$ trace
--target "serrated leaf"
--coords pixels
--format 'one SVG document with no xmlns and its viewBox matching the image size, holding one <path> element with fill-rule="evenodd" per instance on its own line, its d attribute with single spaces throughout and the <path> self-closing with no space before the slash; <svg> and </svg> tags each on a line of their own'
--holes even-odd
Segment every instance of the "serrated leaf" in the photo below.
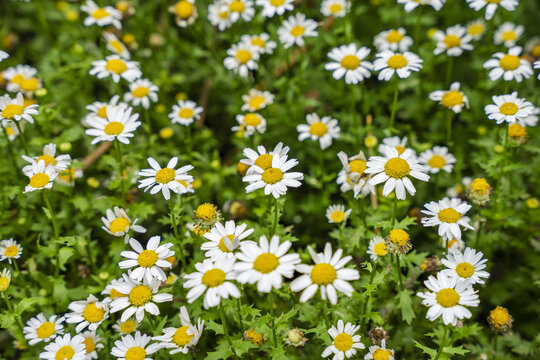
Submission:
<svg viewBox="0 0 540 360">
<path fill-rule="evenodd" d="M 72 248 L 68 247 L 61 247 L 58 253 L 59 265 L 62 270 L 65 270 L 65 265 L 71 256 L 72 257 L 76 251 Z"/>
<path fill-rule="evenodd" d="M 402 319 L 410 325 L 413 319 L 415 318 L 415 314 L 412 305 L 411 290 L 401 290 L 398 294 L 398 306 L 401 310 L 402 315 Z"/>
<path fill-rule="evenodd" d="M 420 343 L 414 340 L 412 341 L 414 342 L 416 347 L 421 349 L 423 352 L 424 353 L 430 355 L 431 357 L 436 356 L 437 352 L 437 350 L 435 350 L 423 345 Z"/>
</svg>

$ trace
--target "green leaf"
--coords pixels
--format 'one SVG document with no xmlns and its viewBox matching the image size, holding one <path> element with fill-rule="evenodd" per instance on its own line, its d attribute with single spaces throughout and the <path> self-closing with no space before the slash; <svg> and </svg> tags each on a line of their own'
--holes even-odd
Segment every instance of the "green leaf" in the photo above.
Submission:
<svg viewBox="0 0 540 360">
<path fill-rule="evenodd" d="M 412 305 L 412 299 L 411 297 L 412 291 L 406 289 L 402 290 L 398 293 L 398 306 L 401 310 L 402 315 L 402 319 L 410 325 L 412 321 L 415 317 L 415 314 Z"/>
<path fill-rule="evenodd" d="M 65 270 L 65 265 L 71 256 L 73 256 L 75 252 L 75 250 L 69 247 L 61 247 L 58 253 L 59 263 L 59 265 L 62 270 Z"/>
<path fill-rule="evenodd" d="M 39 301 L 39 297 L 33 297 L 29 298 L 24 298 L 17 302 L 14 308 L 14 312 L 19 315 L 20 315 L 27 309 Z"/>
<path fill-rule="evenodd" d="M 455 347 L 450 346 L 446 347 L 446 345 L 443 349 L 443 352 L 448 354 L 453 355 L 457 354 L 459 355 L 463 355 L 469 352 L 469 350 L 463 348 L 463 346 Z"/>
<path fill-rule="evenodd" d="M 413 340 L 415 344 L 416 347 L 420 348 L 423 352 L 424 353 L 429 355 L 432 357 L 436 356 L 437 350 L 435 350 L 423 345 L 420 343 L 414 340 Z"/>
</svg>

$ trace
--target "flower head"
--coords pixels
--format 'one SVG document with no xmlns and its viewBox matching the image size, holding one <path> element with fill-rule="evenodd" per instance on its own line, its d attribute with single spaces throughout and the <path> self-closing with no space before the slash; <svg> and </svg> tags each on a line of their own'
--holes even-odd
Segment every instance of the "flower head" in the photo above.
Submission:
<svg viewBox="0 0 540 360">
<path fill-rule="evenodd" d="M 187 175 L 187 172 L 193 169 L 193 165 L 186 165 L 176 170 L 175 168 L 178 162 L 178 158 L 174 157 L 169 160 L 166 167 L 162 168 L 156 160 L 151 157 L 147 159 L 151 167 L 138 172 L 138 176 L 145 178 L 139 180 L 139 188 L 144 188 L 144 192 L 150 190 L 150 194 L 155 194 L 161 191 L 165 199 L 169 200 L 171 191 L 182 194 L 186 193 L 188 190 L 185 184 L 187 182 L 192 182 L 194 178 L 190 175 Z"/>
<path fill-rule="evenodd" d="M 344 324 L 343 320 L 338 320 L 337 326 L 333 326 L 327 331 L 333 340 L 331 345 L 324 350 L 321 356 L 324 358 L 334 353 L 334 360 L 338 359 L 349 358 L 355 355 L 358 349 L 364 349 L 365 345 L 360 340 L 361 336 L 356 334 L 361 326 L 356 326 L 349 323 Z"/>
<path fill-rule="evenodd" d="M 444 198 L 438 202 L 432 201 L 424 205 L 427 210 L 420 211 L 427 216 L 422 219 L 422 224 L 427 227 L 439 226 L 438 234 L 446 239 L 450 239 L 454 238 L 461 239 L 461 232 L 460 225 L 466 229 L 475 230 L 469 223 L 470 219 L 465 214 L 471 209 L 471 205 L 457 198 Z"/>
<path fill-rule="evenodd" d="M 171 243 L 160 244 L 160 236 L 154 236 L 149 239 L 145 249 L 137 240 L 131 238 L 128 242 L 134 251 L 122 251 L 120 255 L 128 260 L 120 261 L 119 266 L 121 269 L 136 268 L 129 273 L 129 277 L 137 281 L 141 281 L 144 277 L 149 284 L 155 278 L 161 281 L 166 281 L 167 277 L 163 269 L 170 269 L 172 265 L 166 259 L 174 255 L 174 251 L 169 250 L 174 245 Z"/>
</svg>

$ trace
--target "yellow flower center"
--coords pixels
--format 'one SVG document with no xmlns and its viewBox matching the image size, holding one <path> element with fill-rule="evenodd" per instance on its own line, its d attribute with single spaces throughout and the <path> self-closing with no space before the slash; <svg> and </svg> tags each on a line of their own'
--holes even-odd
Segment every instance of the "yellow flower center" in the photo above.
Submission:
<svg viewBox="0 0 540 360">
<path fill-rule="evenodd" d="M 525 127 L 520 125 L 516 123 L 510 125 L 508 131 L 509 136 L 512 137 L 525 137 L 528 135 Z"/>
<path fill-rule="evenodd" d="M 241 13 L 245 10 L 245 6 L 243 2 L 239 0 L 237 0 L 230 3 L 229 8 L 232 12 L 236 12 Z"/>
<path fill-rule="evenodd" d="M 125 360 L 144 360 L 146 357 L 146 353 L 145 349 L 139 346 L 135 346 L 128 349 L 125 355 Z"/>
<path fill-rule="evenodd" d="M 405 231 L 401 229 L 395 229 L 391 230 L 388 237 L 391 242 L 398 245 L 399 246 L 404 246 L 410 239 L 410 238 L 409 234 Z"/>
<path fill-rule="evenodd" d="M 218 12 L 218 16 L 222 19 L 227 19 L 229 15 L 229 11 L 225 10 L 226 11 L 222 11 Z"/>
<path fill-rule="evenodd" d="M 97 308 L 96 302 L 92 302 L 87 305 L 83 311 L 82 315 L 85 320 L 91 323 L 97 323 L 103 320 L 106 311 L 105 310 L 98 307 Z"/>
<path fill-rule="evenodd" d="M 499 61 L 500 66 L 503 70 L 508 71 L 514 70 L 518 68 L 520 64 L 520 59 L 517 55 L 505 54 Z"/>
<path fill-rule="evenodd" d="M 48 184 L 50 179 L 48 175 L 44 173 L 38 173 L 34 175 L 33 175 L 29 183 L 31 187 L 35 188 L 35 189 L 44 187 Z"/>
<path fill-rule="evenodd" d="M 496 327 L 500 327 L 505 325 L 509 322 L 510 318 L 510 316 L 508 312 L 505 308 L 498 306 L 493 310 L 491 311 L 490 316 L 492 322 L 495 326 Z"/>
<path fill-rule="evenodd" d="M 404 35 L 403 35 L 398 31 L 396 30 L 391 30 L 388 34 L 387 33 L 386 40 L 391 43 L 398 43 L 403 39 Z"/>
<path fill-rule="evenodd" d="M 34 91 L 38 88 L 39 84 L 40 84 L 38 79 L 36 78 L 28 78 L 30 79 L 25 79 L 21 84 L 21 88 L 25 91 Z"/>
<path fill-rule="evenodd" d="M 473 266 L 469 263 L 464 262 L 459 264 L 458 264 L 456 268 L 456 272 L 460 277 L 464 278 L 468 278 L 470 277 L 474 274 L 475 270 Z"/>
<path fill-rule="evenodd" d="M 121 134 L 124 129 L 124 125 L 121 122 L 113 121 L 107 124 L 104 129 L 105 134 L 115 136 Z"/>
<path fill-rule="evenodd" d="M 181 347 L 189 344 L 194 335 L 190 335 L 186 333 L 189 328 L 188 326 L 182 326 L 176 330 L 172 338 L 172 341 L 177 345 Z"/>
<path fill-rule="evenodd" d="M 14 104 L 9 104 L 3 109 L 1 114 L 3 118 L 8 119 L 14 119 L 16 115 L 22 115 L 23 113 L 23 106 Z"/>
<path fill-rule="evenodd" d="M 457 211 L 452 208 L 445 208 L 447 209 L 440 210 L 438 214 L 438 218 L 443 222 L 448 223 L 455 223 L 461 218 L 461 214 Z"/>
<path fill-rule="evenodd" d="M 129 320 L 125 322 L 124 322 L 120 325 L 120 329 L 122 333 L 127 334 L 132 333 L 136 327 L 137 323 L 135 321 Z"/>
<path fill-rule="evenodd" d="M 150 302 L 153 296 L 152 291 L 148 286 L 142 285 L 137 285 L 131 289 L 128 298 L 130 304 L 136 307 L 141 307 Z"/>
<path fill-rule="evenodd" d="M 260 155 L 255 161 L 254 164 L 261 168 L 261 169 L 265 170 L 271 167 L 272 165 L 273 156 L 269 154 L 262 154 L 264 155 Z"/>
<path fill-rule="evenodd" d="M 45 166 L 50 165 L 48 164 L 56 165 L 56 160 L 54 157 L 45 154 L 37 158 L 36 162 L 38 162 L 41 160 L 43 160 L 45 162 Z"/>
<path fill-rule="evenodd" d="M 253 268 L 261 273 L 265 274 L 269 273 L 273 271 L 278 267 L 279 263 L 279 259 L 274 254 L 270 253 L 263 253 L 258 255 L 255 261 L 254 260 Z"/>
<path fill-rule="evenodd" d="M 206 203 L 199 205 L 197 209 L 196 210 L 196 217 L 204 220 L 209 221 L 214 220 L 217 216 L 217 207 L 214 205 L 209 203 Z"/>
<path fill-rule="evenodd" d="M 226 275 L 224 271 L 216 268 L 217 269 L 212 269 L 205 272 L 201 280 L 204 285 L 211 288 L 216 287 L 224 283 L 225 281 Z"/>
<path fill-rule="evenodd" d="M 488 182 L 483 178 L 475 178 L 471 184 L 471 188 L 477 193 L 481 194 L 485 194 L 490 190 L 490 186 Z"/>
<path fill-rule="evenodd" d="M 106 66 L 105 65 L 106 70 L 113 72 L 117 74 L 121 74 L 125 71 L 127 70 L 127 66 L 125 62 L 123 60 L 119 59 L 112 59 L 107 61 Z"/>
<path fill-rule="evenodd" d="M 331 284 L 335 280 L 337 276 L 337 272 L 335 268 L 331 265 L 327 263 L 319 263 L 314 266 L 311 271 L 310 276 L 313 282 L 318 285 L 326 285 Z"/>
<path fill-rule="evenodd" d="M 386 163 L 384 168 L 387 175 L 396 179 L 401 179 L 407 176 L 410 172 L 410 167 L 406 160 L 399 158 L 390 158 Z"/>
<path fill-rule="evenodd" d="M 57 350 L 55 357 L 55 360 L 68 360 L 72 359 L 75 353 L 75 352 L 72 346 L 68 345 L 66 345 Z"/>
<path fill-rule="evenodd" d="M 540 44 L 536 44 L 538 45 L 535 45 L 531 51 L 531 54 L 536 58 L 540 57 Z"/>
<path fill-rule="evenodd" d="M 190 108 L 183 108 L 179 111 L 178 116 L 185 119 L 186 119 L 190 118 L 194 116 L 194 110 Z"/>
<path fill-rule="evenodd" d="M 232 250 L 229 250 L 225 244 L 225 240 L 224 242 L 225 237 L 222 237 L 219 242 L 218 246 L 221 251 L 226 252 L 232 252 Z M 232 242 L 234 238 L 234 235 L 229 235 L 231 234 L 225 236 Z"/>
<path fill-rule="evenodd" d="M 429 159 L 428 164 L 430 167 L 435 168 L 441 169 L 446 165 L 446 161 L 444 157 L 440 155 L 434 155 Z"/>
<path fill-rule="evenodd" d="M 310 126 L 310 134 L 314 135 L 318 137 L 322 137 L 324 135 L 328 132 L 328 128 L 327 127 L 323 122 L 319 121 L 314 123 Z"/>
<path fill-rule="evenodd" d="M 255 127 L 259 125 L 261 122 L 261 120 L 259 116 L 255 114 L 251 113 L 247 114 L 246 114 L 244 118 L 244 121 L 247 126 L 251 126 Z"/>
<path fill-rule="evenodd" d="M 148 95 L 149 91 L 148 87 L 142 86 L 137 88 L 132 92 L 133 97 L 142 98 Z"/>
<path fill-rule="evenodd" d="M 447 48 L 452 48 L 456 47 L 460 45 L 461 41 L 460 37 L 459 37 L 455 35 L 446 35 L 443 41 L 445 44 Z"/>
<path fill-rule="evenodd" d="M 305 33 L 305 29 L 303 26 L 297 25 L 291 29 L 290 34 L 295 37 L 298 37 L 304 34 Z"/>
<path fill-rule="evenodd" d="M 449 308 L 455 306 L 459 303 L 460 297 L 460 296 L 454 289 L 448 288 L 447 288 L 440 290 L 436 295 L 436 301 L 442 306 L 446 308 Z"/>
<path fill-rule="evenodd" d="M 175 11 L 177 16 L 182 19 L 186 19 L 193 15 L 194 10 L 194 6 L 190 2 L 183 0 L 184 1 L 179 1 L 176 5 Z"/>
<path fill-rule="evenodd" d="M 334 211 L 331 215 L 331 219 L 336 223 L 342 222 L 344 220 L 345 216 L 345 212 L 340 210 L 336 210 L 338 211 Z"/>
<path fill-rule="evenodd" d="M 124 47 L 122 43 L 120 41 L 116 40 L 113 40 L 109 42 L 109 44 L 117 53 L 121 53 L 124 51 Z"/>
<path fill-rule="evenodd" d="M 502 34 L 502 39 L 505 41 L 512 41 L 517 39 L 517 35 L 514 31 L 510 30 L 511 31 L 507 31 Z"/>
<path fill-rule="evenodd" d="M 275 184 L 282 180 L 283 178 L 283 173 L 280 169 L 276 168 L 269 168 L 264 171 L 262 175 L 262 179 L 265 183 L 270 184 Z"/>
<path fill-rule="evenodd" d="M 351 70 L 358 68 L 360 64 L 360 60 L 357 56 L 353 55 L 345 55 L 341 61 L 341 66 L 346 69 Z"/>
<path fill-rule="evenodd" d="M 86 353 L 89 354 L 93 352 L 96 348 L 96 345 L 93 338 L 91 337 L 86 337 L 83 342 L 85 345 Z"/>
<path fill-rule="evenodd" d="M 515 115 L 519 109 L 517 105 L 515 103 L 511 102 L 506 102 L 501 105 L 499 109 L 502 114 L 505 115 Z"/>
<path fill-rule="evenodd" d="M 380 349 L 379 347 L 373 354 L 373 360 L 388 360 L 391 355 L 392 355 L 391 351 L 384 349 Z"/>
<path fill-rule="evenodd" d="M 282 6 L 285 2 L 285 0 L 270 0 L 270 4 L 275 7 Z"/>
<path fill-rule="evenodd" d="M 103 18 L 109 16 L 109 13 L 103 8 L 98 8 L 98 9 L 93 12 L 92 12 L 91 16 L 96 19 L 98 19 L 98 20 Z"/>
<path fill-rule="evenodd" d="M 342 11 L 343 7 L 339 4 L 337 3 L 333 3 L 335 4 L 330 5 L 329 9 L 331 13 L 336 14 Z"/>
<path fill-rule="evenodd" d="M 479 23 L 477 23 L 470 25 L 468 28 L 468 33 L 473 36 L 480 35 L 484 32 L 484 27 L 483 25 Z"/>
<path fill-rule="evenodd" d="M 367 161 L 355 159 L 350 162 L 349 161 L 350 173 L 355 172 L 359 174 L 363 174 L 366 169 L 367 169 L 366 162 Z"/>
<path fill-rule="evenodd" d="M 102 118 L 107 118 L 107 106 L 105 106 L 107 105 L 103 106 L 97 111 L 97 115 Z"/>
<path fill-rule="evenodd" d="M 375 245 L 373 250 L 376 255 L 381 256 L 385 256 L 387 253 L 387 248 L 385 243 L 383 242 L 381 242 Z"/>
<path fill-rule="evenodd" d="M 127 295 L 125 294 L 124 294 L 116 290 L 117 289 L 112 288 L 110 291 L 109 297 L 113 300 L 117 298 L 124 297 Z"/>
<path fill-rule="evenodd" d="M 395 69 L 399 69 L 404 67 L 407 66 L 408 62 L 406 58 L 403 55 L 399 54 L 395 54 L 388 59 L 387 63 L 390 68 Z"/>
<path fill-rule="evenodd" d="M 250 99 L 248 104 L 250 108 L 252 108 L 256 110 L 260 109 L 260 108 L 265 101 L 265 100 L 264 96 L 256 96 Z"/>
<path fill-rule="evenodd" d="M 6 249 L 4 251 L 4 256 L 9 257 L 15 257 L 18 253 L 19 251 L 17 246 L 13 245 L 6 247 Z"/>
<path fill-rule="evenodd" d="M 492 3 L 496 4 L 500 3 L 501 0 L 486 0 L 487 3 Z"/>
<path fill-rule="evenodd" d="M 448 108 L 451 108 L 457 105 L 459 105 L 463 104 L 463 96 L 461 92 L 459 91 L 447 91 L 443 96 L 441 101 L 442 105 Z"/>
<path fill-rule="evenodd" d="M 263 48 L 265 45 L 265 41 L 259 37 L 254 37 L 251 42 L 252 45 Z"/>
<path fill-rule="evenodd" d="M 406 149 L 406 147 L 405 146 L 397 145 L 399 146 L 395 146 L 396 151 L 397 150 L 399 155 L 401 155 Z"/>
<path fill-rule="evenodd" d="M 158 183 L 165 184 L 169 183 L 169 182 L 173 181 L 176 176 L 175 170 L 174 170 L 170 168 L 163 168 L 156 172 L 155 179 Z"/>
<path fill-rule="evenodd" d="M 137 260 L 140 266 L 143 267 L 148 268 L 154 266 L 156 262 L 157 262 L 159 258 L 157 253 L 155 251 L 151 250 L 143 250 L 138 256 Z"/>
<path fill-rule="evenodd" d="M 16 74 L 18 75 L 13 76 L 11 80 L 11 82 L 16 84 L 21 85 L 22 83 L 25 79 L 24 75 L 20 74 Z"/>
<path fill-rule="evenodd" d="M 45 322 L 39 326 L 36 330 L 36 333 L 39 338 L 44 339 L 48 338 L 54 334 L 55 332 L 55 324 L 51 322 Z"/>
<path fill-rule="evenodd" d="M 115 234 L 118 232 L 124 232 L 130 225 L 130 221 L 126 218 L 122 217 L 118 217 L 111 221 L 109 228 L 110 231 Z"/>
<path fill-rule="evenodd" d="M 9 279 L 6 277 L 1 277 L 0 275 L 0 292 L 6 291 L 10 284 L 10 279 Z"/>
<path fill-rule="evenodd" d="M 349 350 L 352 348 L 353 344 L 353 340 L 351 336 L 349 334 L 345 333 L 339 333 L 334 339 L 334 346 L 339 350 L 344 352 Z"/>
<path fill-rule="evenodd" d="M 236 57 L 240 63 L 245 64 L 250 60 L 251 60 L 252 56 L 251 52 L 247 50 L 243 49 L 239 50 L 238 50 L 236 54 Z"/>
</svg>

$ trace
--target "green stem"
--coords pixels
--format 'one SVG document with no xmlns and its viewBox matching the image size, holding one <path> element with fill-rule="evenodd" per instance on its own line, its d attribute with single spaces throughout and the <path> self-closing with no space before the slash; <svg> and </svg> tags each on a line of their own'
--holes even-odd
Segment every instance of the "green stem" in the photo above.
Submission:
<svg viewBox="0 0 540 360">
<path fill-rule="evenodd" d="M 26 155 L 30 155 L 27 145 L 24 135 L 24 134 L 21 127 L 19 123 L 19 121 L 14 121 L 19 132 L 19 137 L 22 145 L 24 149 Z"/>
<path fill-rule="evenodd" d="M 364 228 L 367 230 L 366 213 L 366 210 L 365 197 L 361 197 L 360 202 L 360 214 Z"/>
<path fill-rule="evenodd" d="M 7 130 L 6 130 L 2 121 L 0 121 L 6 140 L 9 154 L 12 161 L 12 163 L 14 175 L 18 173 L 18 168 L 16 163 L 16 159 L 14 153 L 11 142 L 9 139 L 9 135 L 7 134 Z"/>
<path fill-rule="evenodd" d="M 327 307 L 326 300 L 321 300 L 323 304 L 323 309 L 322 309 L 324 321 L 325 322 L 325 326 L 328 327 L 330 325 L 330 321 L 328 315 L 328 311 Z"/>
<path fill-rule="evenodd" d="M 448 332 L 448 326 L 445 325 L 444 328 L 443 337 L 442 337 L 439 349 L 437 352 L 435 359 L 436 360 L 438 360 L 442 352 L 445 345 L 446 340 Z"/>
<path fill-rule="evenodd" d="M 278 199 L 276 199 L 274 198 L 273 202 L 274 204 L 273 209 L 274 213 L 272 225 L 272 229 L 271 234 L 272 236 L 276 234 L 277 226 L 277 225 L 279 221 Z"/>
<path fill-rule="evenodd" d="M 11 260 L 13 261 L 13 265 L 16 272 L 16 273 L 20 273 L 20 270 L 17 262 L 16 259 Z"/>
<path fill-rule="evenodd" d="M 452 77 L 453 73 L 453 69 L 454 57 L 452 56 L 450 56 L 448 60 L 448 64 L 446 78 L 446 83 L 449 84 L 450 84 Z"/>
<path fill-rule="evenodd" d="M 361 323 L 360 328 L 361 326 L 362 330 L 365 323 L 366 317 L 366 309 L 369 299 L 370 298 L 365 298 L 362 305 L 361 316 Z M 378 263 L 376 261 L 372 263 L 374 264 L 373 265 L 368 284 L 372 285 L 375 276 Z"/>
<path fill-rule="evenodd" d="M 483 225 L 482 217 L 481 216 L 481 212 L 480 208 L 478 209 L 479 223 L 478 229 L 477 231 L 474 242 L 474 247 L 477 249 L 479 245 L 481 232 Z"/>
<path fill-rule="evenodd" d="M 397 202 L 398 200 L 396 194 L 393 194 L 396 196 L 394 196 L 393 213 L 391 225 L 393 227 L 395 225 L 397 214 Z"/>
<path fill-rule="evenodd" d="M 239 359 L 239 358 L 233 346 L 228 332 L 226 318 L 225 313 L 223 307 L 223 301 L 221 301 L 219 305 L 220 313 L 222 322 L 223 332 L 229 345 L 235 359 Z"/>
<path fill-rule="evenodd" d="M 59 233 L 56 221 L 55 214 L 50 203 L 48 196 L 46 193 L 46 189 L 40 192 L 42 192 L 44 200 L 49 211 L 54 232 L 55 236 L 55 240 L 59 240 Z M 57 253 L 55 264 L 55 276 L 58 276 L 60 268 L 60 262 L 58 254 Z M 58 243 L 56 246 L 58 247 Z"/>
<path fill-rule="evenodd" d="M 497 183 L 494 196 L 495 200 L 494 202 L 497 203 L 500 199 L 500 193 L 502 182 L 502 180 L 504 176 L 504 170 L 505 162 L 507 154 L 508 136 L 509 124 L 510 123 L 506 122 L 505 130 L 505 135 L 503 145 L 504 150 L 503 151 L 503 157 L 500 163 L 499 171 L 498 174 Z"/>
<path fill-rule="evenodd" d="M 451 147 L 452 143 L 452 127 L 453 113 L 451 110 L 447 110 L 446 113 L 446 138 L 447 146 L 450 147 Z"/>
<path fill-rule="evenodd" d="M 126 192 L 124 170 L 125 169 L 123 159 L 121 152 L 120 145 L 118 140 L 115 140 L 114 143 L 115 151 L 118 163 L 119 163 L 119 180 L 121 181 L 120 186 L 122 197 L 124 203 L 125 205 L 126 197 Z"/>
<path fill-rule="evenodd" d="M 398 85 L 399 83 L 397 79 L 394 80 L 395 86 L 393 98 L 393 101 L 391 110 L 391 114 L 389 126 L 390 130 L 393 131 L 394 129 L 394 125 L 395 117 L 397 109 L 398 91 L 399 90 Z"/>
<path fill-rule="evenodd" d="M 6 292 L 7 291 L 2 292 L 2 293 L 7 306 L 9 312 L 12 313 L 14 312 L 13 307 Z M 18 326 L 19 326 L 22 335 L 24 326 L 20 318 L 20 316 L 16 316 Z"/>
<path fill-rule="evenodd" d="M 270 314 L 272 318 L 272 337 L 274 346 L 277 347 L 278 345 L 277 341 L 276 328 L 276 319 L 274 309 L 273 289 L 274 288 L 272 288 L 269 294 L 269 300 Z"/>
<path fill-rule="evenodd" d="M 415 34 L 414 41 L 418 49 L 419 45 L 419 41 L 421 25 L 421 18 L 423 6 L 419 6 L 419 8 L 417 12 L 417 16 L 415 30 Z"/>
<path fill-rule="evenodd" d="M 246 329 L 245 325 L 244 324 L 243 316 L 241 308 L 241 298 L 239 297 L 238 299 L 237 297 L 235 303 L 236 305 L 239 318 L 239 324 L 240 328 L 242 331 Z"/>
<path fill-rule="evenodd" d="M 180 259 L 181 264 L 182 262 L 182 270 L 185 271 L 186 267 L 185 251 L 184 250 L 183 237 L 180 236 L 181 230 L 180 232 L 178 228 L 179 224 L 179 220 L 183 211 L 183 199 L 180 195 L 180 211 L 178 212 L 176 207 L 174 201 L 170 201 L 170 214 L 171 226 L 173 230 L 174 236 L 178 244 Z"/>
<path fill-rule="evenodd" d="M 403 282 L 402 281 L 402 277 L 401 270 L 400 259 L 399 255 L 396 254 L 395 256 L 396 260 L 395 265 L 396 263 L 396 269 L 398 276 L 398 284 L 400 287 Z"/>
</svg>

